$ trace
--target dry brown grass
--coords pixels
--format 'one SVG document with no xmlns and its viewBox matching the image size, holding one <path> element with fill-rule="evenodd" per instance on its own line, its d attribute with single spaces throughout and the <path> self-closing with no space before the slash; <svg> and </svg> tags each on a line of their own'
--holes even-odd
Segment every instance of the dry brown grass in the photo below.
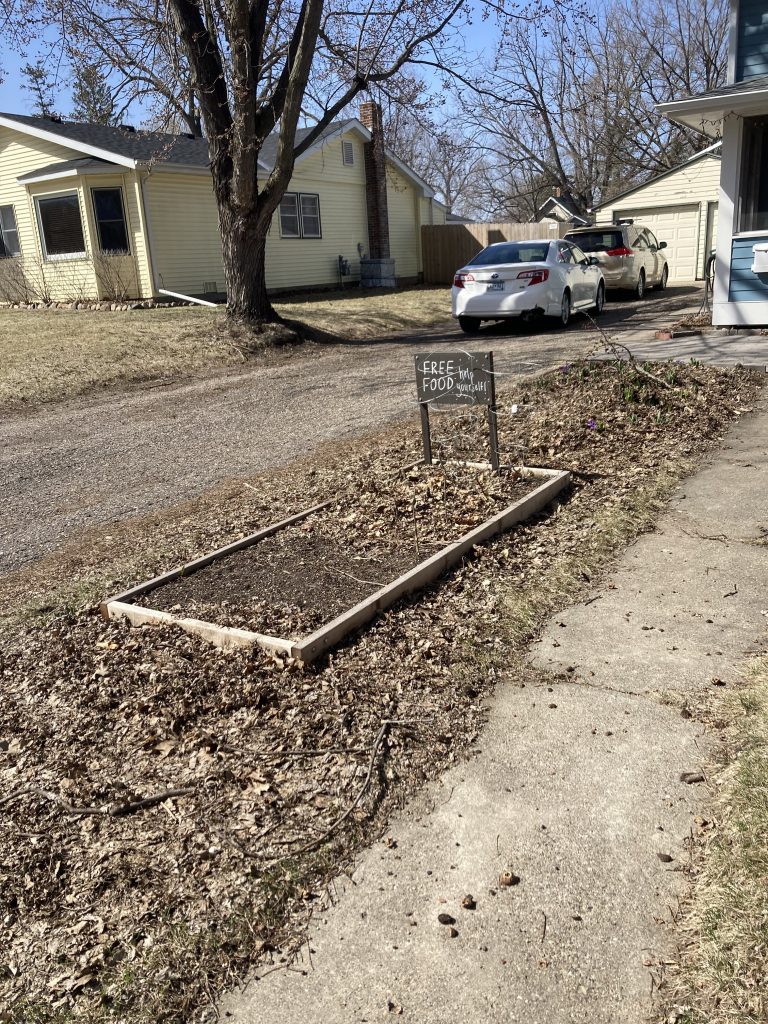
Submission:
<svg viewBox="0 0 768 1024">
<path fill-rule="evenodd" d="M 101 388 L 184 376 L 219 367 L 241 364 L 245 356 L 228 341 L 226 333 L 220 330 L 224 314 L 211 308 L 178 308 L 115 312 L 53 310 L 21 311 L 4 310 L 0 315 L 0 408 L 55 401 Z M 375 337 L 439 323 L 450 317 L 450 299 L 446 289 L 416 289 L 384 294 L 319 294 L 275 304 L 285 318 L 301 321 L 326 335 L 346 339 Z"/>
<path fill-rule="evenodd" d="M 670 980 L 669 1007 L 663 1018 L 685 1024 L 761 1024 L 768 1019 L 768 658 L 760 657 L 749 664 L 744 685 L 717 702 L 711 713 L 727 724 L 731 757 L 710 778 L 722 788 L 714 811 L 714 829 L 709 822 L 703 823 L 698 868 L 683 927 L 684 946 L 679 965 Z"/>
</svg>

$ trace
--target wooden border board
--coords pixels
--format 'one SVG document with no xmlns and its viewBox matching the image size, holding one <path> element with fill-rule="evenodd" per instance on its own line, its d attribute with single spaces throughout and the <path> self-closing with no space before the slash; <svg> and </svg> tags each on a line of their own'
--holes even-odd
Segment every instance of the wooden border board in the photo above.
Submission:
<svg viewBox="0 0 768 1024">
<path fill-rule="evenodd" d="M 529 494 L 498 513 L 395 580 L 303 639 L 295 641 L 232 627 L 224 627 L 200 620 L 175 616 L 169 613 L 132 604 L 131 600 L 252 544 L 326 507 L 330 502 L 323 503 L 179 568 L 106 600 L 100 607 L 106 618 L 126 617 L 135 625 L 150 623 L 173 623 L 188 632 L 200 635 L 215 645 L 225 649 L 257 645 L 271 652 L 287 655 L 306 665 L 405 596 L 427 586 L 460 561 L 472 548 L 537 513 L 568 485 L 572 475 L 567 471 L 561 471 L 521 467 L 521 473 L 545 480 Z M 492 469 L 491 463 L 472 463 L 472 467 Z"/>
</svg>

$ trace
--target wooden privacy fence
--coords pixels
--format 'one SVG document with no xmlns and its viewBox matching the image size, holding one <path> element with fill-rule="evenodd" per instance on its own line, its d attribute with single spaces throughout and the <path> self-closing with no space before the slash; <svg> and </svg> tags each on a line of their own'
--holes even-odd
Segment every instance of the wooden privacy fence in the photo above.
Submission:
<svg viewBox="0 0 768 1024">
<path fill-rule="evenodd" d="M 427 284 L 451 284 L 456 270 L 465 264 L 484 247 L 497 242 L 541 238 L 558 238 L 573 226 L 569 224 L 550 220 L 541 222 L 519 223 L 488 223 L 425 225 L 421 228 L 424 280 Z"/>
</svg>

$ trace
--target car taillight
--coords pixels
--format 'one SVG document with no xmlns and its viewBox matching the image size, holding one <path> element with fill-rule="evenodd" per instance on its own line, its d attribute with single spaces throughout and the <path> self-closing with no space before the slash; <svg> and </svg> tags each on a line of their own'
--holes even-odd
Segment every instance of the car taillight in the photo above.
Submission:
<svg viewBox="0 0 768 1024">
<path fill-rule="evenodd" d="M 458 272 L 454 278 L 454 286 L 458 288 L 463 288 L 468 283 L 473 283 L 475 279 L 474 275 L 470 273 L 464 273 Z"/>
<path fill-rule="evenodd" d="M 549 273 L 548 269 L 543 268 L 534 270 L 522 271 L 518 273 L 517 278 L 527 280 L 529 285 L 534 285 L 545 282 L 548 279 Z"/>
<path fill-rule="evenodd" d="M 626 247 L 620 247 L 612 249 L 606 251 L 606 255 L 614 257 L 617 256 L 631 256 L 633 253 L 631 249 Z"/>
</svg>

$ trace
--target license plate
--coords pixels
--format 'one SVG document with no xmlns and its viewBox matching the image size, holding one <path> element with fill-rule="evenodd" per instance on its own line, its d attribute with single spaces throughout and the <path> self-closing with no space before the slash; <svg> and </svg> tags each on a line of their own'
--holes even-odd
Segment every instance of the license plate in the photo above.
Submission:
<svg viewBox="0 0 768 1024">
<path fill-rule="evenodd" d="M 487 284 L 487 291 L 504 291 L 504 282 L 491 282 Z"/>
</svg>

